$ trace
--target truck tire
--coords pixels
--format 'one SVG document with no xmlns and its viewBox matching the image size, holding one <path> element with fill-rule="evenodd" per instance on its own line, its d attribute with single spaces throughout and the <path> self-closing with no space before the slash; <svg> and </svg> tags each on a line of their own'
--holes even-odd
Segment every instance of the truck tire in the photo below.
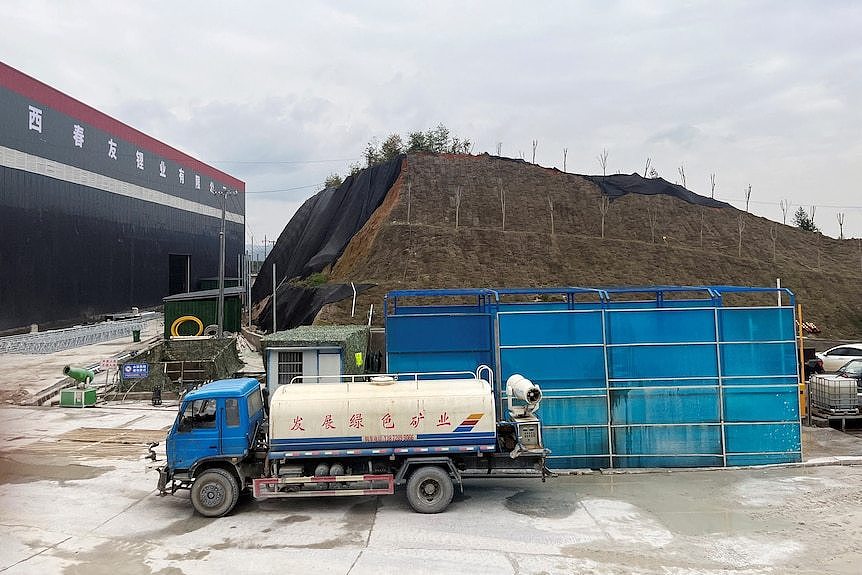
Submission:
<svg viewBox="0 0 862 575">
<path fill-rule="evenodd" d="M 407 496 L 408 502 L 413 510 L 420 513 L 439 513 L 445 510 L 453 499 L 454 493 L 454 486 L 448 472 L 439 467 L 426 465 L 413 472 L 407 483 Z"/>
<path fill-rule="evenodd" d="M 231 511 L 237 503 L 239 492 L 236 480 L 231 473 L 222 469 L 215 468 L 204 471 L 196 478 L 191 488 L 191 501 L 196 511 L 206 517 L 222 517 Z"/>
</svg>

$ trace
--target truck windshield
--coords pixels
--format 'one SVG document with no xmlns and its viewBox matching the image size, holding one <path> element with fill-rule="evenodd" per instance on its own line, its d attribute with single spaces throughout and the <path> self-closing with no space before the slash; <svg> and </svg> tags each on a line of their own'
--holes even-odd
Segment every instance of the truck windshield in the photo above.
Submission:
<svg viewBox="0 0 862 575">
<path fill-rule="evenodd" d="M 215 428 L 216 399 L 200 399 L 188 403 L 182 415 L 180 426 L 181 431 L 199 428 Z"/>
</svg>

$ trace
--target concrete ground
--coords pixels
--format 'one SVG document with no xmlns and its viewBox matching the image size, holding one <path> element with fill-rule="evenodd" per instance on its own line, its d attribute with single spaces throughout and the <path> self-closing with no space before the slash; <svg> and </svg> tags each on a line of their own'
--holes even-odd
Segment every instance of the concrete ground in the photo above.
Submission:
<svg viewBox="0 0 862 575">
<path fill-rule="evenodd" d="M 241 503 L 229 517 L 209 521 L 195 514 L 185 493 L 159 498 L 154 490 L 157 477 L 142 458 L 147 441 L 162 441 L 176 413 L 176 404 L 154 409 L 145 403 L 123 403 L 84 409 L 0 406 L 0 572 L 88 574 L 307 573 L 407 573 L 569 574 L 573 573 L 690 575 L 694 574 L 862 573 L 862 439 L 827 428 L 803 429 L 804 466 L 747 469 L 622 473 L 610 472 L 558 477 L 543 483 L 528 479 L 470 480 L 445 514 L 427 516 L 412 513 L 402 493 L 387 497 L 316 498 Z M 0 355 L 0 401 L 17 403 L 61 380 L 63 365 L 86 365 L 147 345 L 148 338 L 161 332 L 160 324 L 145 331 L 140 345 L 127 338 L 47 355 Z M 255 370 L 260 357 L 241 346 L 241 357 Z"/>
<path fill-rule="evenodd" d="M 471 480 L 445 513 L 431 516 L 412 513 L 400 491 L 393 496 L 302 499 L 241 503 L 230 516 L 210 521 L 195 514 L 185 493 L 164 497 L 155 495 L 156 475 L 141 458 L 145 441 L 162 439 L 176 409 L 126 405 L 82 409 L 0 407 L 0 573 L 126 574 L 310 573 L 357 574 L 404 573 L 549 574 L 638 574 L 686 575 L 816 573 L 859 574 L 862 549 L 862 467 L 835 464 L 842 453 L 859 452 L 861 441 L 827 428 L 805 433 L 814 451 L 813 466 L 626 474 L 597 473 L 548 479 Z"/>
<path fill-rule="evenodd" d="M 48 354 L 0 354 L 0 402 L 10 404 L 26 403 L 28 398 L 64 379 L 63 366 L 85 367 L 99 363 L 103 359 L 112 358 L 125 352 L 142 350 L 151 343 L 153 338 L 162 334 L 163 328 L 163 321 L 147 321 L 142 324 L 141 342 L 133 342 L 131 335 L 122 338 Z M 105 373 L 97 375 L 97 383 L 104 383 Z"/>
</svg>

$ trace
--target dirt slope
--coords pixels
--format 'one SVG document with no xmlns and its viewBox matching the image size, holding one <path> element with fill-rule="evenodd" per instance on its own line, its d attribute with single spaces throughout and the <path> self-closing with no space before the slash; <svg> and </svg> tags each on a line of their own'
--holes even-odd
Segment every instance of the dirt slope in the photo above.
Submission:
<svg viewBox="0 0 862 575">
<path fill-rule="evenodd" d="M 700 284 L 774 285 L 776 277 L 796 293 L 804 307 L 805 319 L 815 322 L 827 337 L 862 337 L 862 240 L 837 240 L 773 222 L 730 207 L 704 207 L 666 195 L 652 196 L 629 194 L 610 202 L 605 221 L 605 238 L 601 238 L 601 195 L 597 185 L 583 177 L 512 160 L 487 155 L 408 155 L 400 175 L 382 204 L 351 241 L 330 272 L 330 282 L 350 281 L 380 284 L 359 297 L 357 317 L 375 304 L 375 323 L 381 323 L 382 295 L 393 289 L 453 287 L 508 287 L 576 285 L 592 287 L 619 285 Z M 349 302 L 324 307 L 316 322 L 328 323 L 349 321 Z M 743 224 L 741 253 L 739 249 L 739 217 Z M 772 233 L 776 235 L 774 258 Z M 501 206 L 505 202 L 505 224 Z"/>
</svg>

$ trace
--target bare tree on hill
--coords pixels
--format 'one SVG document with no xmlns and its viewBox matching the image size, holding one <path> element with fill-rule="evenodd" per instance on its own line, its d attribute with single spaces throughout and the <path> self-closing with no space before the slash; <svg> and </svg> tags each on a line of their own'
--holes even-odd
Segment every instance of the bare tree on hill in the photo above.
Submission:
<svg viewBox="0 0 862 575">
<path fill-rule="evenodd" d="M 610 199 L 607 195 L 602 192 L 600 199 L 601 225 L 601 238 L 604 239 L 605 237 L 605 224 L 606 216 L 608 212 L 610 203 Z"/>
<path fill-rule="evenodd" d="M 532 144 L 532 163 L 535 164 L 535 162 L 536 150 L 538 145 L 538 141 L 533 139 Z"/>
<path fill-rule="evenodd" d="M 844 213 L 840 211 L 837 215 L 837 219 L 839 226 L 840 231 L 839 234 L 839 239 L 844 239 L 843 232 L 844 217 Z"/>
<path fill-rule="evenodd" d="M 402 278 L 402 282 L 405 282 L 409 267 L 410 259 L 413 254 L 414 247 L 413 244 L 413 231 L 410 225 L 411 193 L 412 177 L 408 174 L 407 181 L 407 227 L 408 235 L 407 244 L 408 242 L 407 252 L 404 258 L 404 266 Z"/>
<path fill-rule="evenodd" d="M 817 272 L 821 271 L 821 242 L 822 234 L 818 234 L 816 241 L 817 241 Z"/>
<path fill-rule="evenodd" d="M 778 232 L 777 227 L 774 223 L 770 227 L 770 236 L 772 240 L 772 258 L 773 264 L 776 260 L 776 245 Z"/>
<path fill-rule="evenodd" d="M 745 191 L 746 205 L 745 211 L 749 213 L 749 202 L 751 194 L 752 188 L 753 187 L 749 184 L 746 193 Z"/>
<path fill-rule="evenodd" d="M 716 176 L 713 172 L 710 176 L 711 194 L 711 198 L 715 199 L 714 198 L 715 189 L 716 183 Z"/>
<path fill-rule="evenodd" d="M 789 203 L 786 199 L 782 199 L 779 203 L 780 208 L 782 212 L 783 218 L 783 224 L 786 225 L 786 218 L 789 207 Z"/>
<path fill-rule="evenodd" d="M 498 142 L 496 146 L 496 154 L 497 156 L 501 156 L 502 154 L 502 142 Z"/>
<path fill-rule="evenodd" d="M 407 221 L 408 227 L 410 223 L 411 209 L 411 191 L 412 179 L 408 175 L 407 188 Z"/>
<path fill-rule="evenodd" d="M 550 196 L 547 196 L 547 201 L 549 206 L 550 220 L 550 236 L 554 236 L 555 231 L 554 226 L 554 205 L 553 201 Z"/>
<path fill-rule="evenodd" d="M 566 165 L 567 167 L 566 161 L 567 163 L 567 148 L 563 148 L 563 172 L 565 173 L 567 172 Z"/>
<path fill-rule="evenodd" d="M 649 170 L 651 161 L 651 157 L 647 157 L 646 159 L 643 178 L 647 178 L 649 174 Z"/>
<path fill-rule="evenodd" d="M 456 211 L 455 226 L 456 231 L 459 226 L 459 216 L 460 208 L 462 197 L 462 186 L 458 185 L 455 189 L 455 205 Z"/>
<path fill-rule="evenodd" d="M 678 172 L 680 177 L 681 185 L 683 188 L 687 188 L 686 183 L 686 178 L 685 173 L 684 164 L 683 164 L 678 167 Z"/>
<path fill-rule="evenodd" d="M 502 177 L 498 179 L 500 198 L 501 203 L 502 221 L 502 231 L 505 231 L 506 209 L 506 203 L 505 192 L 503 186 L 503 182 Z"/>
<path fill-rule="evenodd" d="M 652 206 L 647 206 L 647 212 L 651 233 L 651 241 L 654 245 L 655 241 L 655 232 L 658 216 L 657 210 Z"/>
<path fill-rule="evenodd" d="M 743 231 L 745 227 L 745 222 L 742 214 L 738 214 L 738 230 L 739 234 L 738 251 L 738 257 L 741 257 Z"/>
<path fill-rule="evenodd" d="M 609 153 L 607 149 L 603 147 L 601 154 L 596 158 L 602 168 L 603 174 L 604 177 L 606 175 L 606 171 Z"/>
</svg>

